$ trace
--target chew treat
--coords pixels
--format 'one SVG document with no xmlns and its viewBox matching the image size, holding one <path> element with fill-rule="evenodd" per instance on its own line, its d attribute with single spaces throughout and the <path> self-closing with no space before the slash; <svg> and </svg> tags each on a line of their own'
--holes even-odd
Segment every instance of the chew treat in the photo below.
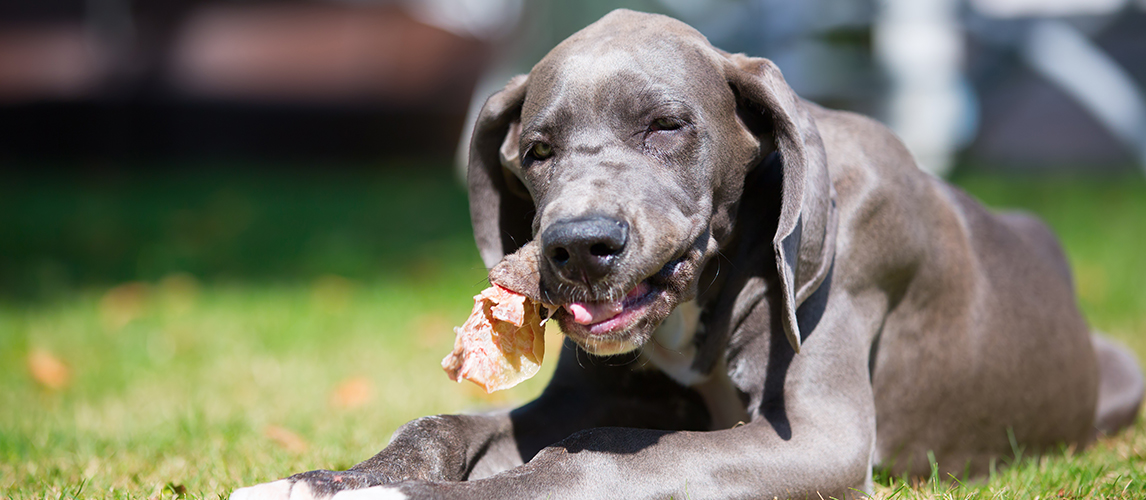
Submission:
<svg viewBox="0 0 1146 500">
<path fill-rule="evenodd" d="M 489 271 L 489 278 L 491 282 L 525 296 L 535 302 L 542 302 L 541 297 L 539 274 L 539 268 L 540 244 L 539 239 L 534 239 L 513 253 L 505 257 Z"/>
<path fill-rule="evenodd" d="M 539 312 L 540 306 L 525 296 L 495 284 L 474 297 L 475 304 L 470 316 L 462 326 L 455 328 L 456 338 L 453 351 L 443 359 L 442 366 L 452 380 L 467 379 L 477 384 L 490 393 L 512 387 L 536 374 L 544 357 L 544 331 Z"/>
</svg>

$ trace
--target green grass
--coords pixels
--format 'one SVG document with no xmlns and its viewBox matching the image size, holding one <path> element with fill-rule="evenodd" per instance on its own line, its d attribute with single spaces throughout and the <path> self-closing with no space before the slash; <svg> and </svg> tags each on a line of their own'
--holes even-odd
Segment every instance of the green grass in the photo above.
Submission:
<svg viewBox="0 0 1146 500">
<path fill-rule="evenodd" d="M 413 164 L 380 172 L 232 174 L 222 170 L 55 179 L 39 176 L 0 181 L 0 498 L 149 498 L 166 497 L 215 498 L 238 486 L 317 468 L 344 468 L 375 453 L 398 425 L 417 416 L 514 405 L 538 393 L 553 369 L 508 392 L 488 396 L 471 385 L 450 383 L 437 365 L 453 344 L 450 328 L 463 320 L 485 276 L 470 237 L 464 193 L 443 168 Z M 1146 183 L 1138 178 L 1069 179 L 964 175 L 956 181 L 995 207 L 1019 207 L 1042 215 L 1061 236 L 1077 273 L 1081 304 L 1095 327 L 1132 346 L 1142 360 L 1146 355 Z M 878 476 L 877 496 L 893 498 L 1139 498 L 1146 496 L 1146 429 L 1140 420 L 1135 428 L 1084 450 L 1023 459 L 986 481 L 961 485 L 946 478 L 916 483 Z M 46 353 L 62 361 L 71 375 L 58 390 L 36 382 L 27 367 L 33 353 Z"/>
</svg>

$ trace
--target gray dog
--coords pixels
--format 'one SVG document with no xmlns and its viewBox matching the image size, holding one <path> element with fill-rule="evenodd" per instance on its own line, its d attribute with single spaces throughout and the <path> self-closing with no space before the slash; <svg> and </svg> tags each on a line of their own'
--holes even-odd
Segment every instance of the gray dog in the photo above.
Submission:
<svg viewBox="0 0 1146 500">
<path fill-rule="evenodd" d="M 618 10 L 561 43 L 531 70 L 486 101 L 473 134 L 469 168 L 470 203 L 476 241 L 494 280 L 561 308 L 552 316 L 567 336 L 553 380 L 537 400 L 507 413 L 424 417 L 402 426 L 382 452 L 347 471 L 314 471 L 234 492 L 231 498 L 445 498 L 472 499 L 857 497 L 870 490 L 873 465 L 918 476 L 930 473 L 929 452 L 942 474 L 977 475 L 1012 453 L 1012 440 L 1031 452 L 1087 442 L 1132 423 L 1143 396 L 1143 379 L 1132 356 L 1091 333 L 1076 306 L 1068 264 L 1049 229 L 1028 215 L 990 213 L 964 193 L 920 171 L 905 148 L 885 127 L 860 115 L 824 109 L 795 96 L 771 61 L 720 51 L 689 26 L 666 17 Z"/>
</svg>

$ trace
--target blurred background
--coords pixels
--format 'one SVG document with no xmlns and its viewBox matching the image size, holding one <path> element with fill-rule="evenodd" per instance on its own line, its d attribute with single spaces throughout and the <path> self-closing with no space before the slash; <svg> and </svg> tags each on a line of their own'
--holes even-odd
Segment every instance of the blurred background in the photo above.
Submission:
<svg viewBox="0 0 1146 500">
<path fill-rule="evenodd" d="M 901 135 L 924 169 L 955 182 L 994 208 L 1019 208 L 1038 213 L 1060 234 L 1076 272 L 1080 301 L 1091 322 L 1146 357 L 1146 100 L 1146 0 L 700 0 L 588 1 L 464 0 L 0 0 L 0 492 L 5 496 L 214 496 L 238 485 L 320 467 L 343 468 L 374 453 L 398 424 L 420 415 L 512 405 L 540 391 L 548 371 L 514 391 L 492 395 L 447 381 L 436 366 L 486 278 L 471 237 L 460 161 L 476 108 L 514 74 L 524 73 L 557 42 L 618 6 L 668 14 L 695 26 L 722 49 L 772 58 L 800 95 L 831 107 L 854 110 L 879 118 Z"/>
<path fill-rule="evenodd" d="M 370 160 L 398 155 L 438 158 L 455 148 L 467 110 L 513 74 L 525 71 L 554 44 L 616 6 L 668 13 L 696 26 L 721 48 L 773 58 L 800 94 L 829 105 L 866 112 L 894 126 L 930 170 L 946 174 L 958 160 L 1015 168 L 1121 168 L 1146 161 L 1146 109 L 1141 88 L 1146 79 L 1146 5 L 1142 0 L 818 0 L 794 3 L 775 0 L 672 0 L 563 2 L 510 0 L 350 0 L 308 1 L 242 0 L 4 0 L 0 5 L 0 154 L 2 161 L 98 161 L 242 158 L 260 160 Z"/>
</svg>

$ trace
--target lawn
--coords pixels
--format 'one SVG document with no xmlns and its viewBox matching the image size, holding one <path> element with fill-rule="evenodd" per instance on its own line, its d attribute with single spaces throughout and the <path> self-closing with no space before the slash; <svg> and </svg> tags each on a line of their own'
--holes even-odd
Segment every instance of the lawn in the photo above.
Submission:
<svg viewBox="0 0 1146 500">
<path fill-rule="evenodd" d="M 59 173 L 7 177 L 0 182 L 0 496 L 15 498 L 218 498 L 236 487 L 316 468 L 345 468 L 375 453 L 399 424 L 421 415 L 511 406 L 539 393 L 549 371 L 508 392 L 488 395 L 471 384 L 450 383 L 437 364 L 452 346 L 452 330 L 469 312 L 470 297 L 484 286 L 484 271 L 472 245 L 464 192 L 442 166 L 411 162 L 382 168 L 273 170 L 182 167 L 163 172 Z M 1085 179 L 1069 177 L 1034 178 L 963 174 L 955 181 L 992 206 L 1021 208 L 1042 215 L 1061 236 L 1076 272 L 1080 301 L 1093 325 L 1146 355 L 1146 181 L 1134 175 Z M 963 484 L 946 480 L 913 484 L 878 476 L 877 496 L 901 498 L 1146 498 L 1146 428 L 1140 420 L 1135 428 L 1085 450 L 1004 460 L 992 481 Z"/>
</svg>

